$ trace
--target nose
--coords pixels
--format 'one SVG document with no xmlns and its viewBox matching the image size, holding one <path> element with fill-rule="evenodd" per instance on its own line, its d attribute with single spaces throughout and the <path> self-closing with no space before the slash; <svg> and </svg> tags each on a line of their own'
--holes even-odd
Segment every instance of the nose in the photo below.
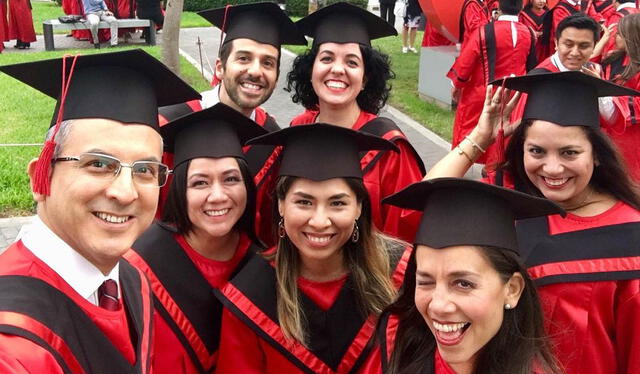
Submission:
<svg viewBox="0 0 640 374">
<path fill-rule="evenodd" d="M 256 58 L 253 58 L 247 67 L 247 72 L 249 75 L 254 77 L 259 75 L 261 73 L 261 69 L 260 60 Z"/>
<path fill-rule="evenodd" d="M 558 175 L 562 173 L 564 168 L 561 161 L 558 157 L 551 155 L 549 155 L 545 160 L 543 167 L 543 172 L 549 176 L 553 176 Z"/>
<path fill-rule="evenodd" d="M 452 301 L 450 296 L 451 296 L 445 285 L 436 285 L 433 291 L 431 296 L 431 300 L 428 305 L 429 312 L 433 313 L 433 315 L 444 315 L 455 312 L 455 305 Z"/>
<path fill-rule="evenodd" d="M 331 72 L 334 74 L 339 75 L 344 73 L 345 69 L 344 70 L 344 65 L 342 61 L 337 60 L 335 61 L 334 61 L 331 67 Z"/>
<path fill-rule="evenodd" d="M 131 168 L 127 166 L 122 166 L 119 172 L 107 187 L 106 193 L 109 198 L 114 199 L 124 205 L 130 204 L 138 198 L 138 192 L 133 180 L 133 176 L 131 172 Z"/>
<path fill-rule="evenodd" d="M 217 203 L 226 201 L 228 197 L 222 185 L 221 184 L 216 182 L 217 183 L 212 183 L 209 190 L 209 194 L 207 197 L 207 202 L 213 203 Z"/>
<path fill-rule="evenodd" d="M 323 207 L 317 207 L 310 218 L 308 222 L 309 226 L 317 230 L 321 230 L 327 228 L 331 225 L 331 221 L 327 213 Z"/>
</svg>

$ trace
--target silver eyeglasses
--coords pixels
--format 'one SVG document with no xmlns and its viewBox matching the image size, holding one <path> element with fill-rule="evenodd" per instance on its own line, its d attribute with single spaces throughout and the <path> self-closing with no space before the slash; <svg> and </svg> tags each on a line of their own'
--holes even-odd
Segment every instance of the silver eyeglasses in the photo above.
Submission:
<svg viewBox="0 0 640 374">
<path fill-rule="evenodd" d="M 118 176 L 122 168 L 126 167 L 131 169 L 132 179 L 137 185 L 144 186 L 163 187 L 167 181 L 168 176 L 171 172 L 168 166 L 159 162 L 142 160 L 133 162 L 132 164 L 126 164 L 114 157 L 98 153 L 83 153 L 76 157 L 61 157 L 53 159 L 52 162 L 77 161 L 79 169 L 86 173 L 99 178 L 108 179 L 113 179 Z"/>
</svg>

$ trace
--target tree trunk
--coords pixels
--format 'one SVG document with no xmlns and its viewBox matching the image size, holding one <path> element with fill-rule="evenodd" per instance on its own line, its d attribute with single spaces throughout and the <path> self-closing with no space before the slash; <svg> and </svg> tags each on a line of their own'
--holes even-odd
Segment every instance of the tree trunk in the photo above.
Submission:
<svg viewBox="0 0 640 374">
<path fill-rule="evenodd" d="M 163 62 L 176 74 L 180 75 L 179 42 L 180 24 L 182 9 L 183 11 L 184 0 L 167 0 L 166 11 L 163 28 L 162 57 Z"/>
</svg>

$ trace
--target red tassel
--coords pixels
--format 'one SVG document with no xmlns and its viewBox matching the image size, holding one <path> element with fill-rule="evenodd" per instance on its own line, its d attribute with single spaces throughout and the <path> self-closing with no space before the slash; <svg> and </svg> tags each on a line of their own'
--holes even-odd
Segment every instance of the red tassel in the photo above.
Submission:
<svg viewBox="0 0 640 374">
<path fill-rule="evenodd" d="M 228 15 L 231 6 L 232 5 L 228 4 L 225 7 L 225 11 L 223 19 L 223 21 L 221 29 L 221 36 L 219 44 L 219 48 L 218 50 L 219 52 L 222 47 L 224 41 L 227 23 Z M 212 81 L 211 82 L 211 86 L 214 87 L 218 85 L 221 81 L 222 80 L 218 79 L 214 72 Z"/>
<path fill-rule="evenodd" d="M 51 139 L 46 141 L 42 149 L 37 162 L 34 174 L 33 186 L 33 190 L 35 193 L 48 196 L 50 193 L 50 182 L 49 178 L 52 159 L 55 149 L 56 143 Z"/>
<path fill-rule="evenodd" d="M 502 165 L 505 161 L 505 142 L 504 127 L 503 118 L 504 108 L 506 104 L 506 101 L 508 98 L 506 94 L 505 85 L 506 79 L 503 78 L 501 87 L 500 110 L 500 127 L 496 138 L 497 150 L 498 154 L 497 156 L 496 165 Z"/>
</svg>

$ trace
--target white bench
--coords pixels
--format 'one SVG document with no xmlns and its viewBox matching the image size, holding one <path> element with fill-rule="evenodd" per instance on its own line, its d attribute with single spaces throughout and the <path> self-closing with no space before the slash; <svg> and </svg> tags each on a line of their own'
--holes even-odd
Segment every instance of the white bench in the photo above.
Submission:
<svg viewBox="0 0 640 374">
<path fill-rule="evenodd" d="M 57 19 L 43 21 L 43 30 L 46 50 L 51 51 L 55 49 L 54 42 L 54 30 L 63 30 L 67 31 L 74 30 L 88 30 L 89 26 L 87 22 L 62 23 Z M 153 21 L 146 19 L 118 19 L 118 28 L 138 28 L 140 27 L 148 29 L 145 39 L 146 43 L 150 45 L 156 45 L 156 33 L 155 24 Z M 99 29 L 109 29 L 110 27 L 108 23 L 101 21 L 98 26 Z"/>
</svg>

